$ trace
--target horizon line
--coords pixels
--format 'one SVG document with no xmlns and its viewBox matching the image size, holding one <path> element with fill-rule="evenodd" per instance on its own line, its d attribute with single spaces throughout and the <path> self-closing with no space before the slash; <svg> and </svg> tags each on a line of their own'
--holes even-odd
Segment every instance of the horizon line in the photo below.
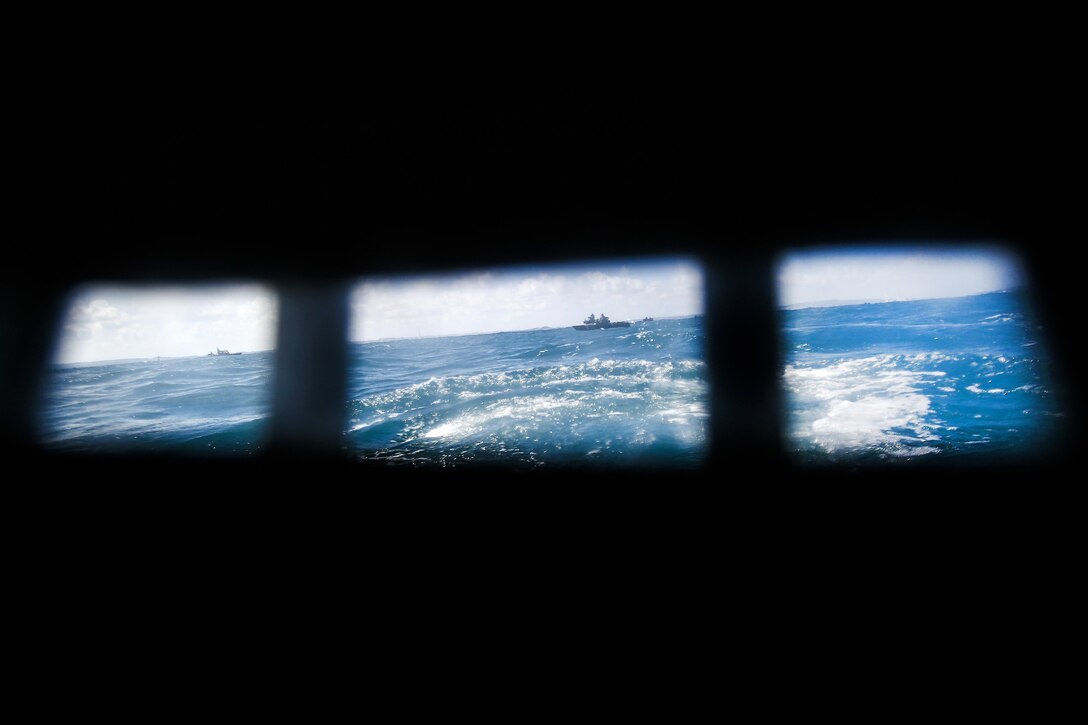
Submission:
<svg viewBox="0 0 1088 725">
<path fill-rule="evenodd" d="M 153 361 L 157 359 L 170 360 L 177 360 L 195 357 L 199 358 L 208 357 L 216 357 L 218 356 L 205 353 L 198 354 L 172 355 L 138 356 L 122 358 L 68 361 L 53 361 L 52 365 L 65 365 L 111 363 L 142 362 Z M 272 349 L 244 351 L 237 354 L 247 354 L 251 355 L 269 352 L 274 352 L 277 348 L 270 348 Z"/>
<path fill-rule="evenodd" d="M 397 337 L 387 337 L 363 340 L 355 339 L 348 339 L 349 344 L 363 344 L 411 339 L 440 339 L 484 335 L 541 331 L 550 330 L 559 330 L 575 327 L 572 325 L 560 325 L 556 326 L 540 326 L 529 328 L 506 330 L 493 330 L 473 332 L 432 335 L 422 336 L 424 335 Z M 677 315 L 657 317 L 653 318 L 654 321 L 659 320 L 683 319 L 705 315 L 705 311 L 683 315 Z M 641 320 L 620 320 L 632 322 L 641 322 Z"/>
<path fill-rule="evenodd" d="M 1009 293 L 1023 289 L 1027 286 L 1022 284 L 1015 286 L 962 295 L 915 297 L 888 299 L 837 300 L 818 300 L 777 305 L 779 310 L 795 310 L 817 308 L 847 306 L 857 306 L 875 304 L 882 304 L 928 300 L 957 299 L 992 294 L 1002 294 Z"/>
</svg>

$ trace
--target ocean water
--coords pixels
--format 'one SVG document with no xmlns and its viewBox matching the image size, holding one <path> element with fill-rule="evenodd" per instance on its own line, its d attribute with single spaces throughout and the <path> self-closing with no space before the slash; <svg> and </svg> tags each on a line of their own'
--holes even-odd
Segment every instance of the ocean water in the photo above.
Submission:
<svg viewBox="0 0 1088 725">
<path fill-rule="evenodd" d="M 356 458 L 421 467 L 493 462 L 518 468 L 573 464 L 696 466 L 706 457 L 709 417 L 702 317 L 641 322 L 629 328 L 580 332 L 566 328 L 440 338 L 406 339 L 352 344 L 343 433 L 343 449 Z M 1024 455 L 1046 455 L 1063 428 L 1063 398 L 1052 384 L 1045 346 L 1019 292 L 957 298 L 783 311 L 785 420 L 790 446 L 802 461 L 904 462 L 917 459 L 991 463 Z M 49 373 L 40 425 L 43 442 L 55 449 L 89 451 L 168 449 L 204 454 L 248 455 L 262 449 L 271 405 L 272 352 L 226 357 L 197 357 L 55 366 Z"/>
<path fill-rule="evenodd" d="M 705 456 L 708 420 L 708 399 L 702 317 L 636 322 L 632 327 L 585 331 L 564 328 L 440 338 L 389 340 L 352 345 L 346 441 L 356 457 L 402 464 L 447 466 L 465 462 L 498 463 L 520 467 L 561 464 L 608 464 L 697 465 Z"/>
<path fill-rule="evenodd" d="M 201 454 L 252 454 L 261 448 L 270 411 L 273 352 L 260 352 L 231 356 L 135 360 L 55 366 L 48 374 L 41 424 L 43 442 L 56 449 L 103 452 L 160 449 L 180 450 Z"/>
<path fill-rule="evenodd" d="M 708 417 L 701 317 L 637 323 L 633 327 L 581 332 L 568 328 L 440 338 L 409 339 L 351 344 L 343 446 L 353 456 L 402 464 L 444 466 L 467 462 L 533 467 L 545 464 L 597 462 L 696 465 L 704 456 Z M 54 449 L 87 451 L 178 450 L 200 454 L 250 455 L 262 449 L 270 412 L 273 352 L 234 356 L 139 360 L 56 366 L 49 372 L 41 423 L 43 441 Z"/>
<path fill-rule="evenodd" d="M 787 425 L 791 448 L 805 461 L 900 461 L 920 457 L 992 463 L 1003 459 L 1047 454 L 1059 433 L 1064 414 L 1061 395 L 1053 387 L 1045 345 L 1021 293 L 1013 291 L 957 298 L 855 305 L 782 311 L 783 335 L 787 359 L 783 377 L 788 409 Z"/>
</svg>

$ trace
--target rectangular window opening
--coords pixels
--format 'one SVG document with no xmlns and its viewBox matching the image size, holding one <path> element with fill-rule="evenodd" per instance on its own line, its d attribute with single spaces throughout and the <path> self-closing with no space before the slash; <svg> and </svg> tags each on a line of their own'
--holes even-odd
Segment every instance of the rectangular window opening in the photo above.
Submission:
<svg viewBox="0 0 1088 725">
<path fill-rule="evenodd" d="M 255 284 L 194 285 L 188 286 L 85 284 L 71 293 L 58 333 L 53 364 L 47 374 L 39 424 L 41 441 L 51 449 L 78 452 L 180 451 L 201 455 L 248 455 L 261 449 L 271 404 L 271 381 L 278 309 L 276 296 L 266 287 Z"/>
<path fill-rule="evenodd" d="M 437 276 L 370 278 L 359 283 L 352 292 L 351 351 L 346 437 L 357 458 L 417 466 L 492 465 L 527 468 L 549 465 L 604 465 L 697 466 L 705 459 L 708 421 L 708 384 L 704 360 L 703 275 L 699 264 L 688 259 L 633 259 L 574 264 L 497 269 Z"/>
<path fill-rule="evenodd" d="M 1043 332 L 1030 307 L 1026 279 L 1015 254 L 1000 246 L 885 246 L 808 249 L 783 255 L 778 267 L 780 319 L 785 359 L 783 373 L 788 447 L 803 463 L 902 463 L 917 461 L 992 465 L 1042 456 L 1053 450 L 1065 401 L 1055 388 Z"/>
</svg>

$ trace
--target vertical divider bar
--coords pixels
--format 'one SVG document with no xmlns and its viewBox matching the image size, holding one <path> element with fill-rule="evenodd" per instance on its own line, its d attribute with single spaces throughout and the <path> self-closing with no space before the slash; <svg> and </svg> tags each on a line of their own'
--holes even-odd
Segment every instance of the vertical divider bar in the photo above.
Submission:
<svg viewBox="0 0 1088 725">
<path fill-rule="evenodd" d="M 271 436 L 273 450 L 318 455 L 336 454 L 339 450 L 345 414 L 344 407 L 347 370 L 347 286 L 338 282 L 303 282 L 294 281 L 279 286 L 279 323 L 273 389 Z"/>
<path fill-rule="evenodd" d="M 732 257 L 711 257 L 706 264 L 706 317 L 707 357 L 711 388 L 711 440 L 710 463 L 713 468 L 724 471 L 741 464 L 755 463 L 770 468 L 780 464 L 782 444 L 782 416 L 780 371 L 781 359 L 773 256 L 751 254 Z"/>
<path fill-rule="evenodd" d="M 50 356 L 56 344 L 56 337 L 63 323 L 65 295 L 58 289 L 34 290 L 23 280 L 6 280 L 4 288 L 0 290 L 0 435 L 3 439 L 0 450 L 23 451 L 38 445 L 37 428 L 39 409 L 42 403 L 43 385 L 46 379 L 43 373 L 51 364 Z"/>
</svg>

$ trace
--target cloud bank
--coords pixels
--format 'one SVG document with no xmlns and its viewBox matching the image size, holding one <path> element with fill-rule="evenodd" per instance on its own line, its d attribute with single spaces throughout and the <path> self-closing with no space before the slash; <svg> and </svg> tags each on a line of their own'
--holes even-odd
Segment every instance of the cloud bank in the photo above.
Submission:
<svg viewBox="0 0 1088 725">
<path fill-rule="evenodd" d="M 206 354 L 218 347 L 242 352 L 272 349 L 275 344 L 277 305 L 272 291 L 260 285 L 240 285 L 205 287 L 137 287 L 89 285 L 78 290 L 70 299 L 58 341 L 55 360 L 60 363 L 83 362 L 132 358 L 169 357 Z"/>
<path fill-rule="evenodd" d="M 964 296 L 1012 288 L 1022 283 L 1022 273 L 1013 256 L 1004 250 L 994 248 L 942 251 L 926 248 L 885 247 L 866 250 L 821 250 L 791 254 L 782 259 L 778 269 L 779 303 L 783 306 L 798 306 L 812 303 L 904 300 Z"/>
<path fill-rule="evenodd" d="M 370 279 L 357 286 L 352 294 L 352 320 L 350 336 L 353 341 L 404 337 L 453 335 L 567 326 L 580 323 L 589 313 L 604 313 L 614 320 L 691 315 L 703 312 L 703 279 L 698 264 L 684 260 L 621 265 L 609 264 L 530 268 L 429 277 Z"/>
</svg>

